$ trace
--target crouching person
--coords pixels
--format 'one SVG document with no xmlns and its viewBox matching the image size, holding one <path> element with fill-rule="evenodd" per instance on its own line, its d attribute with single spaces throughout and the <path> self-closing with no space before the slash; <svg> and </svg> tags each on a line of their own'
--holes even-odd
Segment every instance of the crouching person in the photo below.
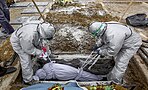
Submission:
<svg viewBox="0 0 148 90">
<path fill-rule="evenodd" d="M 107 79 L 113 81 L 115 83 L 123 84 L 122 83 L 124 74 L 127 68 L 129 61 L 132 57 L 137 51 L 141 45 L 142 43 L 141 38 L 133 29 L 126 25 L 120 24 L 122 23 L 114 22 L 94 22 L 89 25 L 89 31 L 97 38 L 99 42 L 94 47 L 94 51 L 96 51 L 99 55 L 104 56 L 113 56 L 115 59 L 115 65 L 111 72 L 107 75 Z"/>
<path fill-rule="evenodd" d="M 23 80 L 25 84 L 34 84 L 36 81 L 32 79 L 33 74 L 32 63 L 31 59 L 31 55 L 38 56 L 39 56 L 39 57 L 44 55 L 42 48 L 43 41 L 47 40 L 51 40 L 52 39 L 55 32 L 55 30 L 52 24 L 50 24 L 46 22 L 44 22 L 44 23 L 38 20 L 29 20 L 21 26 L 18 30 L 15 30 L 15 31 L 12 35 L 10 39 L 12 46 L 14 50 L 19 56 L 22 70 L 22 74 Z"/>
</svg>

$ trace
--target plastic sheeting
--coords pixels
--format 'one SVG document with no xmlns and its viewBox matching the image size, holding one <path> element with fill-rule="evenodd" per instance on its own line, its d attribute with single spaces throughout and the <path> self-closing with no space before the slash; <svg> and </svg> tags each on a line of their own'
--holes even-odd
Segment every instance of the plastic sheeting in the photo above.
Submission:
<svg viewBox="0 0 148 90">
<path fill-rule="evenodd" d="M 33 85 L 25 88 L 20 89 L 23 90 L 49 90 L 47 89 L 55 85 L 57 83 L 42 83 L 40 84 Z M 61 84 L 62 87 L 64 87 L 64 90 L 82 90 L 84 89 L 80 88 L 76 82 L 70 82 L 67 84 Z"/>
</svg>

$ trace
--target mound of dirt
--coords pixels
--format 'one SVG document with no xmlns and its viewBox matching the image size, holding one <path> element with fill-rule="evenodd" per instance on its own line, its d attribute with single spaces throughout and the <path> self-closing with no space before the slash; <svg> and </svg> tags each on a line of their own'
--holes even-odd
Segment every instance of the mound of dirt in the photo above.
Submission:
<svg viewBox="0 0 148 90">
<path fill-rule="evenodd" d="M 54 38 L 54 40 L 52 40 L 51 48 L 54 50 L 70 52 L 79 52 L 81 53 L 88 52 L 86 53 L 90 52 L 91 47 L 95 44 L 95 38 L 90 35 L 87 31 L 87 28 L 90 23 L 94 21 L 106 22 L 107 21 L 116 21 L 119 19 L 116 17 L 112 17 L 111 15 L 107 14 L 106 13 L 103 9 L 101 4 L 96 3 L 92 3 L 87 5 L 84 5 L 80 3 L 78 5 L 78 3 L 76 4 L 72 4 L 65 6 L 59 6 L 55 4 L 54 4 L 52 9 L 47 15 L 47 16 L 46 20 L 51 23 L 58 26 L 55 28 L 59 28 Z M 63 27 L 60 27 L 61 26 Z"/>
<path fill-rule="evenodd" d="M 10 42 L 10 38 L 8 38 L 1 44 L 0 49 L 0 61 L 6 61 L 10 59 L 14 54 L 14 52 Z"/>
<path fill-rule="evenodd" d="M 95 39 L 87 32 L 86 31 L 83 27 L 79 26 L 74 26 L 66 24 L 62 26 L 56 33 L 53 39 L 50 44 L 51 49 L 56 51 L 71 52 L 86 53 L 88 53 L 92 47 L 92 45 L 96 44 L 95 43 Z"/>
<path fill-rule="evenodd" d="M 117 21 L 118 19 L 119 18 L 115 17 L 110 16 L 112 15 L 106 14 L 103 15 L 99 12 L 104 11 L 105 14 L 105 11 L 103 9 L 101 4 L 92 4 L 87 6 L 86 4 L 86 6 L 74 4 L 73 5 L 64 7 L 59 7 L 57 10 L 57 8 L 47 14 L 47 18 L 46 18 L 48 22 L 55 24 L 68 24 L 79 25 L 87 27 L 92 21 L 106 22 L 107 21 Z"/>
</svg>

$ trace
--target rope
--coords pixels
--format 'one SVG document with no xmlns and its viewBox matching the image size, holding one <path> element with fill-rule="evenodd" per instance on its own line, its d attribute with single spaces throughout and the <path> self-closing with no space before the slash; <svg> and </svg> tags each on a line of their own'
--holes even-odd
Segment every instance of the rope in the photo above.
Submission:
<svg viewBox="0 0 148 90">
<path fill-rule="evenodd" d="M 100 57 L 100 55 L 98 55 L 94 62 L 92 64 L 88 69 L 90 70 L 95 63 L 97 62 Z"/>
</svg>

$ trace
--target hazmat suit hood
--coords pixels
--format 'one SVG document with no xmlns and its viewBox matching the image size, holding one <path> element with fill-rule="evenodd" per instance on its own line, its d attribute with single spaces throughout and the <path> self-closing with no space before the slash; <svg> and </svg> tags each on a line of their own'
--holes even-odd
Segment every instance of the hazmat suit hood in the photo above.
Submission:
<svg viewBox="0 0 148 90">
<path fill-rule="evenodd" d="M 92 22 L 89 26 L 88 28 L 89 32 L 93 34 L 93 36 L 94 36 L 97 37 L 95 36 L 99 37 L 103 34 L 106 29 L 107 25 L 106 23 L 102 22 Z"/>
<path fill-rule="evenodd" d="M 45 22 L 38 25 L 38 31 L 42 39 L 51 40 L 53 37 L 55 33 L 55 29 L 53 25 L 54 24 L 52 24 Z"/>
</svg>

